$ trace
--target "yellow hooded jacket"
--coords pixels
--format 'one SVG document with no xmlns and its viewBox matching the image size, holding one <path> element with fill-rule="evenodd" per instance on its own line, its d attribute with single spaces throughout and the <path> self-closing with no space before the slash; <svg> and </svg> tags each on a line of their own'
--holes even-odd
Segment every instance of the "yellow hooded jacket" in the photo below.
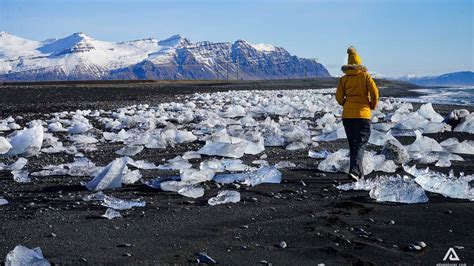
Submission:
<svg viewBox="0 0 474 266">
<path fill-rule="evenodd" d="M 336 99 L 339 104 L 343 106 L 343 114 L 342 118 L 358 118 L 371 119 L 371 111 L 377 106 L 379 98 L 379 94 L 377 86 L 365 67 L 361 63 L 360 57 L 355 52 L 350 54 L 348 49 L 349 56 L 348 61 L 349 64 L 342 67 L 341 69 L 345 74 L 339 81 L 336 93 Z"/>
</svg>

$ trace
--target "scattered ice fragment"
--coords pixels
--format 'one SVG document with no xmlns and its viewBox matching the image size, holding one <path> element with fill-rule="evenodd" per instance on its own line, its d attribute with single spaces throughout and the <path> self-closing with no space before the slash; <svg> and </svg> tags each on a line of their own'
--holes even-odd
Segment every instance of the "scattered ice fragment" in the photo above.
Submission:
<svg viewBox="0 0 474 266">
<path fill-rule="evenodd" d="M 29 176 L 29 172 L 25 170 L 15 170 L 10 173 L 13 175 L 14 182 L 15 181 L 19 183 L 27 183 L 31 182 L 31 178 Z"/>
<path fill-rule="evenodd" d="M 118 158 L 113 161 L 107 165 L 104 169 L 89 182 L 86 185 L 86 189 L 98 191 L 106 189 L 111 189 L 121 187 L 124 170 L 126 166 L 127 162 L 127 157 Z"/>
<path fill-rule="evenodd" d="M 93 128 L 90 124 L 86 123 L 76 123 L 76 124 L 72 126 L 72 127 L 68 129 L 68 132 L 71 134 L 80 134 L 85 133 Z"/>
<path fill-rule="evenodd" d="M 116 151 L 116 154 L 124 156 L 134 156 L 142 151 L 145 148 L 142 146 L 126 146 Z"/>
<path fill-rule="evenodd" d="M 241 173 L 231 174 L 224 174 L 216 175 L 213 180 L 218 183 L 232 183 L 236 182 L 252 186 L 255 186 L 262 183 L 281 183 L 282 174 L 277 168 L 270 166 L 264 166 L 254 171 Z"/>
<path fill-rule="evenodd" d="M 45 259 L 41 250 L 39 247 L 30 249 L 22 245 L 17 245 L 13 250 L 8 253 L 5 259 L 5 266 L 27 266 L 31 265 L 38 266 L 50 266 L 51 264 Z"/>
<path fill-rule="evenodd" d="M 365 179 L 361 179 L 356 182 L 347 183 L 343 184 L 337 186 L 338 189 L 346 191 L 351 190 L 358 190 L 369 191 L 374 187 L 376 183 L 376 179 L 374 178 L 363 178 Z"/>
<path fill-rule="evenodd" d="M 201 156 L 198 152 L 194 151 L 188 151 L 187 153 L 186 151 L 182 157 L 184 157 L 182 158 L 187 160 L 194 159 L 200 159 L 201 157 Z"/>
<path fill-rule="evenodd" d="M 208 204 L 212 206 L 221 204 L 230 203 L 236 203 L 240 201 L 241 199 L 240 194 L 238 191 L 224 190 L 223 191 L 219 191 L 216 197 L 213 197 L 208 200 Z"/>
<path fill-rule="evenodd" d="M 83 199 L 85 201 L 100 201 L 104 200 L 105 196 L 105 194 L 101 191 L 100 191 L 96 193 L 83 196 L 82 200 Z"/>
<path fill-rule="evenodd" d="M 100 205 L 117 210 L 125 210 L 130 209 L 136 207 L 145 207 L 146 203 L 143 201 L 133 200 L 129 201 L 106 195 L 103 200 L 102 204 Z"/>
<path fill-rule="evenodd" d="M 319 159 L 324 159 L 328 157 L 331 153 L 332 152 L 326 151 L 328 150 L 316 151 L 312 151 L 310 150 L 308 154 L 309 157 Z"/>
<path fill-rule="evenodd" d="M 211 156 L 216 155 L 214 156 L 219 156 L 235 158 L 240 158 L 243 156 L 247 146 L 247 142 L 240 140 L 239 142 L 231 143 L 206 141 L 205 146 L 200 149 L 198 153 Z"/>
<path fill-rule="evenodd" d="M 379 146 L 383 146 L 388 140 L 392 140 L 395 138 L 391 135 L 391 131 L 383 132 L 376 130 L 372 130 L 370 133 L 370 137 L 368 142 L 374 145 Z"/>
<path fill-rule="evenodd" d="M 456 132 L 464 132 L 472 134 L 474 134 L 474 113 L 471 113 L 471 114 L 461 119 L 462 122 L 453 130 Z"/>
<path fill-rule="evenodd" d="M 6 154 L 8 156 L 17 156 L 19 155 L 29 157 L 37 154 L 40 152 L 43 142 L 44 134 L 42 125 L 37 125 L 30 128 L 21 130 L 14 136 L 9 139 L 9 141 L 12 147 Z"/>
<path fill-rule="evenodd" d="M 51 132 L 67 132 L 68 130 L 64 128 L 63 127 L 61 123 L 59 122 L 56 122 L 48 124 L 48 131 Z"/>
<path fill-rule="evenodd" d="M 416 136 L 416 140 L 411 144 L 407 146 L 406 147 L 408 151 L 413 152 L 424 152 L 439 151 L 443 151 L 443 149 L 441 145 L 435 140 L 431 138 L 422 135 L 420 131 L 416 130 L 415 132 Z"/>
<path fill-rule="evenodd" d="M 415 177 L 415 181 L 419 184 L 426 190 L 434 193 L 438 193 L 448 197 L 461 199 L 465 199 L 474 200 L 474 188 L 471 184 L 474 179 L 474 175 L 465 176 L 461 174 L 459 177 L 455 177 L 452 171 L 449 176 L 429 169 L 430 168 L 422 169 L 417 169 L 415 164 L 412 167 L 404 166 L 404 170 Z"/>
<path fill-rule="evenodd" d="M 4 137 L 0 137 L 0 155 L 3 154 L 7 153 L 12 147 L 12 146 Z"/>
<path fill-rule="evenodd" d="M 2 197 L 0 197 L 0 206 L 3 205 L 5 205 L 9 203 L 7 200 Z"/>
<path fill-rule="evenodd" d="M 119 211 L 117 211 L 111 208 L 107 208 L 106 212 L 101 216 L 110 220 L 116 218 L 121 218 L 122 216 Z"/>
<path fill-rule="evenodd" d="M 411 204 L 416 203 L 421 203 L 428 202 L 428 198 L 425 193 L 422 187 L 416 183 L 410 178 L 406 176 L 400 177 L 402 176 L 391 176 L 384 178 L 379 178 L 379 182 L 376 183 L 369 193 L 370 197 L 378 201 L 387 202 L 392 202 L 407 203 Z"/>
<path fill-rule="evenodd" d="M 196 198 L 202 197 L 204 194 L 204 189 L 201 187 L 193 185 L 188 185 L 181 188 L 177 191 L 178 193 L 179 194 L 185 196 L 185 197 Z"/>
<path fill-rule="evenodd" d="M 188 161 L 184 159 L 180 156 L 175 157 L 175 158 L 168 160 L 168 163 L 158 166 L 158 169 L 163 170 L 178 170 L 191 168 L 193 166 Z"/>
<path fill-rule="evenodd" d="M 346 172 L 346 174 L 349 170 L 349 150 L 345 149 L 341 149 L 327 156 L 325 160 L 322 161 L 318 164 L 318 168 L 320 171 L 336 173 L 337 172 Z"/>
<path fill-rule="evenodd" d="M 139 170 L 129 170 L 128 167 L 125 167 L 124 172 L 122 178 L 122 183 L 125 184 L 133 184 L 140 180 L 142 177 L 142 176 Z"/>
<path fill-rule="evenodd" d="M 397 139 L 393 138 L 386 141 L 382 150 L 382 154 L 384 155 L 386 159 L 391 160 L 392 160 L 397 163 L 401 164 L 405 163 L 409 161 L 410 157 L 407 150 L 406 149 Z"/>
<path fill-rule="evenodd" d="M 184 169 L 180 171 L 180 173 L 181 181 L 185 182 L 189 184 L 196 184 L 212 180 L 215 174 L 215 171 L 211 169 L 206 168 L 198 170 L 196 169 Z"/>
<path fill-rule="evenodd" d="M 128 158 L 128 164 L 140 169 L 149 170 L 158 169 L 158 165 L 157 167 L 154 163 L 145 161 L 143 160 L 138 160 L 136 161 L 130 158 Z"/>
<path fill-rule="evenodd" d="M 425 118 L 430 120 L 433 122 L 441 122 L 445 119 L 443 117 L 436 112 L 433 108 L 431 103 L 428 103 L 421 105 L 417 112 L 418 112 L 418 114 Z"/>
<path fill-rule="evenodd" d="M 22 157 L 21 156 L 18 160 L 13 163 L 9 165 L 0 165 L 0 171 L 1 169 L 14 171 L 16 170 L 20 170 L 24 168 L 28 162 L 28 160 Z"/>
<path fill-rule="evenodd" d="M 474 141 L 470 141 L 466 140 L 462 142 L 460 142 L 455 138 L 450 138 L 440 143 L 441 146 L 448 151 L 453 153 L 464 154 L 474 154 Z"/>
</svg>

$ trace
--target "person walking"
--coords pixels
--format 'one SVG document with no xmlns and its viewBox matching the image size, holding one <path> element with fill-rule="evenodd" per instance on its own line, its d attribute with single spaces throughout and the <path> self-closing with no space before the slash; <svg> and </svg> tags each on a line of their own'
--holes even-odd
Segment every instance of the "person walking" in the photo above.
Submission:
<svg viewBox="0 0 474 266">
<path fill-rule="evenodd" d="M 379 95 L 378 89 L 374 81 L 368 72 L 366 67 L 362 65 L 361 59 L 354 46 L 350 46 L 347 50 L 348 56 L 348 64 L 341 67 L 345 75 L 340 78 L 338 84 L 336 92 L 336 99 L 339 105 L 343 106 L 342 122 L 347 136 L 350 150 L 350 162 L 349 177 L 356 180 L 364 178 L 363 165 L 363 159 L 366 146 L 370 137 L 371 125 L 370 127 L 371 117 L 371 110 L 375 109 L 378 103 Z"/>
</svg>

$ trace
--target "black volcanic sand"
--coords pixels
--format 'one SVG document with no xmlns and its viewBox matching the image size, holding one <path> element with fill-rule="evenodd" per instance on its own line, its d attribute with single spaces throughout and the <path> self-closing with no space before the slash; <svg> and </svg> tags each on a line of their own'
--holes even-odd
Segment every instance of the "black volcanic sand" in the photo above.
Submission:
<svg viewBox="0 0 474 266">
<path fill-rule="evenodd" d="M 429 204 L 414 204 L 378 203 L 371 199 L 365 191 L 339 191 L 333 186 L 350 181 L 342 174 L 322 173 L 316 169 L 318 160 L 307 157 L 308 150 L 287 151 L 282 148 L 267 148 L 265 152 L 271 165 L 285 159 L 296 163 L 297 167 L 283 170 L 283 184 L 263 184 L 252 188 L 240 187 L 242 202 L 208 207 L 207 200 L 221 190 L 212 181 L 205 186 L 205 196 L 198 199 L 189 199 L 177 194 L 149 188 L 142 184 L 130 185 L 105 193 L 125 199 L 144 199 L 148 206 L 122 212 L 123 218 L 108 220 L 100 217 L 107 209 L 94 202 L 83 202 L 82 196 L 92 194 L 79 184 L 91 178 L 62 176 L 35 178 L 32 183 L 22 184 L 14 182 L 9 172 L 0 172 L 1 195 L 11 203 L 0 207 L 0 261 L 19 243 L 31 248 L 40 246 L 46 258 L 54 264 L 186 264 L 195 261 L 194 253 L 204 251 L 223 265 L 253 265 L 267 262 L 275 265 L 360 264 L 376 264 L 433 265 L 441 262 L 449 246 L 463 246 L 457 252 L 462 262 L 474 263 L 474 236 L 472 232 L 474 213 L 472 202 L 447 198 L 428 192 Z M 334 87 L 312 79 L 311 85 L 301 86 L 306 82 L 281 82 L 281 86 L 255 82 L 246 84 L 170 85 L 130 84 L 66 86 L 0 86 L 0 117 L 5 118 L 8 114 L 24 116 L 21 124 L 33 118 L 44 118 L 43 114 L 57 111 L 83 109 L 112 109 L 132 104 L 144 103 L 155 104 L 166 101 L 178 101 L 181 93 L 232 89 L 283 88 L 304 89 Z M 189 150 L 197 150 L 204 143 L 192 143 L 165 150 L 145 150 L 133 158 L 148 160 L 159 164 L 162 159 L 170 159 Z M 45 165 L 72 162 L 72 156 L 43 154 L 39 157 L 29 158 L 28 168 L 32 173 Z M 117 144 L 107 144 L 95 152 L 85 153 L 98 165 L 105 165 L 118 156 L 113 152 L 121 147 Z M 465 162 L 455 162 L 451 168 L 433 168 L 446 173 L 452 168 L 455 173 L 473 174 L 474 156 L 463 155 Z M 414 95 L 408 90 L 396 87 L 381 89 L 382 96 L 401 96 Z M 431 134 L 438 142 L 453 136 L 461 140 L 473 139 L 472 135 L 461 133 Z M 334 151 L 347 146 L 345 140 L 337 140 L 312 149 L 327 149 Z M 405 246 L 423 240 L 429 247 L 417 252 L 404 251 Z M 173 173 L 142 170 L 145 179 Z M 455 107 L 435 105 L 435 109 L 443 115 Z M 259 156 L 246 156 L 242 159 L 249 164 Z M 411 143 L 415 138 L 403 137 L 401 141 L 405 144 Z M 283 249 L 276 246 L 284 240 L 289 246 Z M 190 160 L 196 166 L 202 160 Z M 223 188 L 236 189 L 232 184 Z M 374 151 L 381 148 L 370 146 Z"/>
</svg>

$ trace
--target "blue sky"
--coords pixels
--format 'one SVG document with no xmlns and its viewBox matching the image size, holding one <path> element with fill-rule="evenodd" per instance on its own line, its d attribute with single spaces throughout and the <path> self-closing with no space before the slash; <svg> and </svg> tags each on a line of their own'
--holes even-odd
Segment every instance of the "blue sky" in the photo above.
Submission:
<svg viewBox="0 0 474 266">
<path fill-rule="evenodd" d="M 347 46 L 352 44 L 356 46 L 369 71 L 392 76 L 411 74 L 424 75 L 474 69 L 473 27 L 474 0 L 378 0 L 353 1 L 331 0 L 321 1 L 299 0 L 242 0 L 238 1 L 212 0 L 169 0 L 165 1 L 137 0 L 0 0 L 0 29 L 21 37 L 39 40 L 55 37 L 61 37 L 80 31 L 101 40 L 120 41 L 151 37 L 162 39 L 178 33 L 192 41 L 232 41 L 243 39 L 253 43 L 268 43 L 283 47 L 293 54 L 303 57 L 318 58 L 335 75 L 339 75 L 339 66 L 345 62 Z"/>
</svg>

